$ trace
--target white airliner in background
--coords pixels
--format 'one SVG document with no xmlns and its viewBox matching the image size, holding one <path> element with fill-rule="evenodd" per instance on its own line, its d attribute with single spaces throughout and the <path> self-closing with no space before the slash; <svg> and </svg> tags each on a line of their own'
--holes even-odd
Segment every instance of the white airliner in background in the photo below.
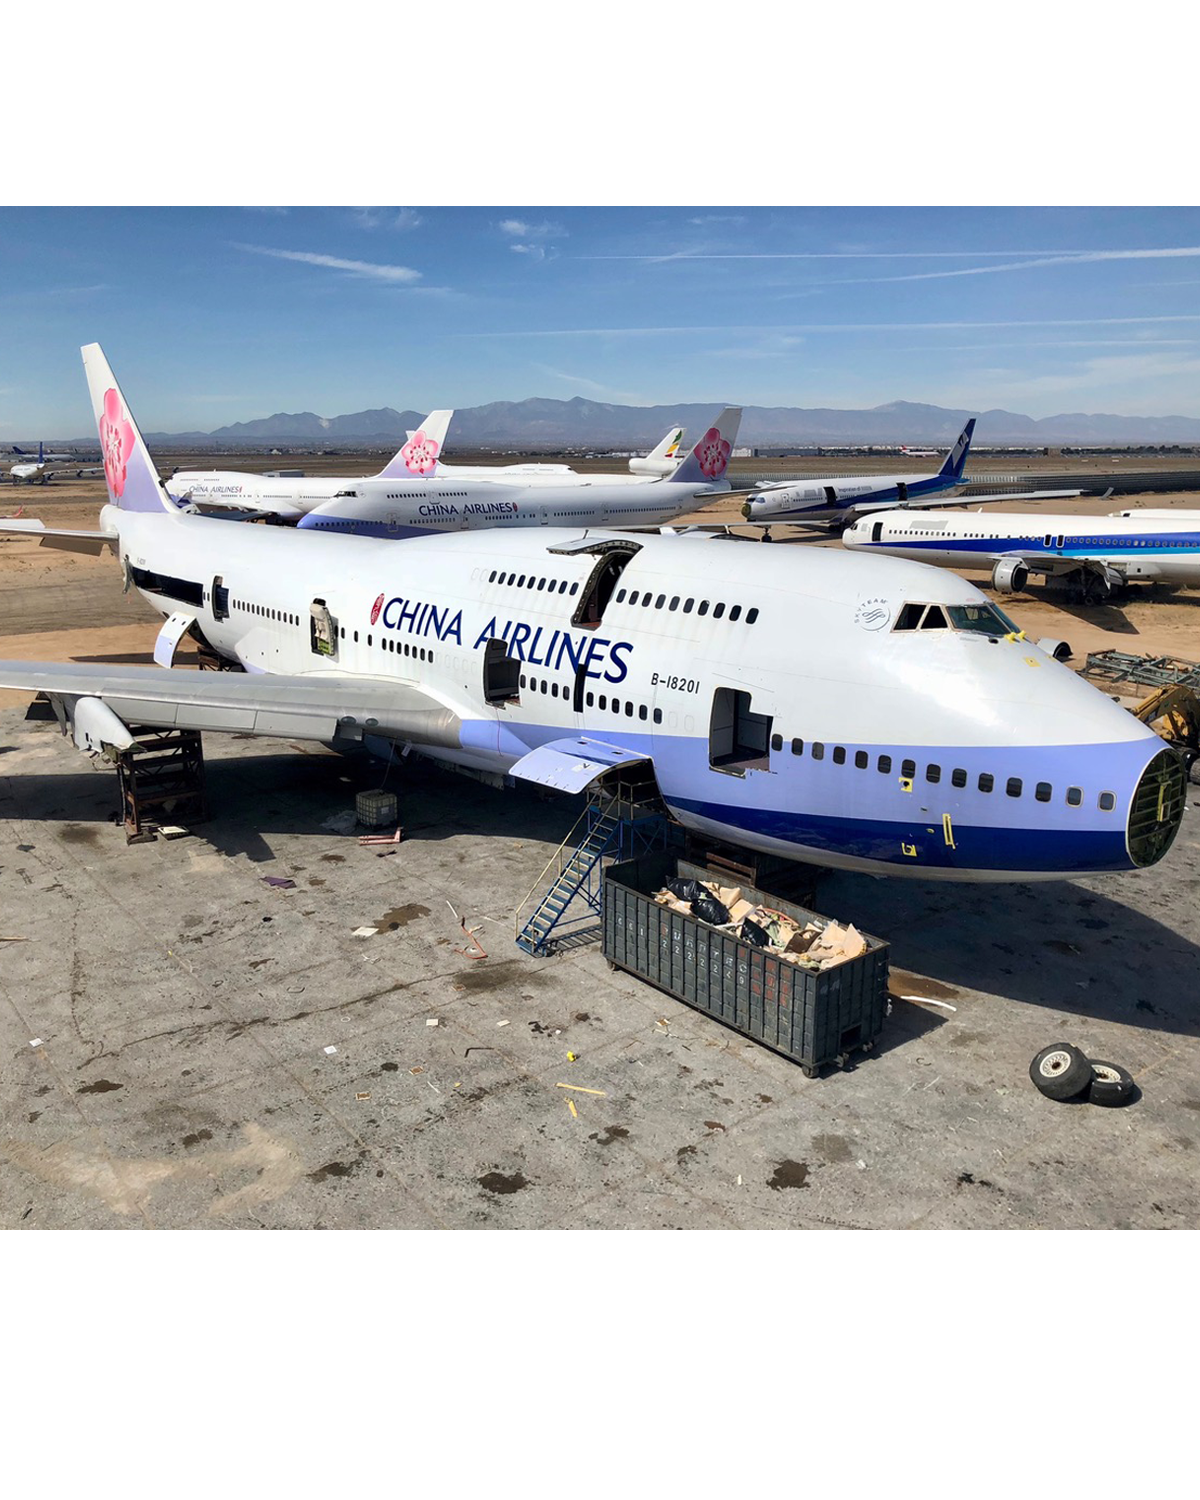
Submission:
<svg viewBox="0 0 1200 1500">
<path fill-rule="evenodd" d="M 567 465 L 535 462 L 504 465 L 446 465 L 441 458 L 453 409 L 441 409 L 430 413 L 377 475 L 354 478 L 342 476 L 274 476 L 223 470 L 178 470 L 165 481 L 168 494 L 180 504 L 209 512 L 227 510 L 271 515 L 281 520 L 294 522 L 313 509 L 351 491 L 370 480 L 423 482 L 444 479 L 530 484 L 564 484 L 589 482 L 593 476 L 580 475 Z M 648 456 L 629 459 L 631 474 L 659 476 L 671 473 L 678 465 L 678 448 L 683 429 L 674 428 Z"/>
<path fill-rule="evenodd" d="M 399 546 L 346 535 L 303 536 L 288 528 L 225 524 L 179 512 L 165 493 L 98 344 L 83 350 L 111 496 L 87 545 L 114 549 L 130 584 L 165 617 L 155 653 L 161 667 L 0 661 L 0 686 L 41 693 L 83 750 L 130 747 L 132 724 L 279 736 L 391 753 L 403 747 L 509 785 L 513 778 L 578 792 L 619 766 L 651 768 L 664 803 L 683 826 L 750 848 L 844 869 L 951 879 L 1021 880 L 1144 867 L 1164 856 L 1183 817 L 1185 776 L 1182 758 L 1134 717 L 1022 637 L 977 590 L 957 577 L 911 563 L 691 536 L 632 535 L 572 527 L 430 536 Z M 207 642 L 237 672 L 197 672 L 169 666 L 183 633 Z M 0 528 L 77 548 L 81 536 L 8 522 Z"/>
<path fill-rule="evenodd" d="M 993 586 L 1005 595 L 1025 590 L 1030 573 L 1065 579 L 1088 595 L 1102 598 L 1133 580 L 1200 585 L 1200 513 L 1179 511 L 1125 513 L 1119 516 L 1018 514 L 990 515 L 970 511 L 929 513 L 913 510 L 859 521 L 842 533 L 842 545 L 855 550 L 877 552 L 952 568 L 991 568 Z"/>
<path fill-rule="evenodd" d="M 741 418 L 741 407 L 725 408 L 689 453 L 665 475 L 577 474 L 534 478 L 517 474 L 498 479 L 460 478 L 456 473 L 413 481 L 377 478 L 359 481 L 300 519 L 299 528 L 394 539 L 410 538 L 438 532 L 481 528 L 508 529 L 555 525 L 604 525 L 641 528 L 671 521 L 732 490 L 725 475 Z M 653 463 L 663 444 L 646 461 Z"/>
<path fill-rule="evenodd" d="M 37 458 L 15 445 L 11 445 L 11 452 L 21 460 L 10 466 L 9 473 L 13 482 L 46 483 L 57 475 L 75 477 L 100 474 L 104 471 L 100 465 L 84 463 L 73 453 L 45 453 L 43 444 L 39 442 Z"/>
<path fill-rule="evenodd" d="M 903 455 L 909 457 L 933 457 L 938 456 L 938 450 L 924 449 L 900 445 L 899 452 Z"/>
<path fill-rule="evenodd" d="M 788 523 L 840 529 L 864 513 L 929 504 L 963 504 L 962 495 L 938 499 L 932 497 L 959 489 L 964 483 L 963 472 L 977 418 L 968 421 L 936 474 L 831 476 L 809 478 L 799 481 L 760 482 L 743 506 L 743 519 L 752 524 Z M 1030 499 L 1065 498 L 1079 494 L 1078 489 L 970 496 L 971 504 Z"/>
</svg>

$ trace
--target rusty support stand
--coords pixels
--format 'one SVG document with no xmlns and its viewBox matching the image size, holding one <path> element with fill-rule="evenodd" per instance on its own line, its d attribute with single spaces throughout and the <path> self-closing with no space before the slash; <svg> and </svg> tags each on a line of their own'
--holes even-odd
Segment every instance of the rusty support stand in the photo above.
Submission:
<svg viewBox="0 0 1200 1500">
<path fill-rule="evenodd" d="M 153 840 L 156 829 L 166 823 L 189 824 L 207 819 L 202 738 L 198 731 L 130 726 L 137 746 L 118 755 L 117 766 L 123 820 L 127 843 Z"/>
</svg>

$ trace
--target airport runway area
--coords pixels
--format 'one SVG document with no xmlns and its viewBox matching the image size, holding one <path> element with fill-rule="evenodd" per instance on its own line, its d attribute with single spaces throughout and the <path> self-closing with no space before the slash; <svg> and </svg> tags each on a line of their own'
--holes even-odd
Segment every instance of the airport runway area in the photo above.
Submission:
<svg viewBox="0 0 1200 1500">
<path fill-rule="evenodd" d="M 817 908 L 891 942 L 891 1010 L 877 1048 L 850 1070 L 808 1080 L 796 1065 L 607 965 L 595 945 L 536 960 L 514 947 L 514 910 L 580 812 L 582 801 L 524 787 L 501 793 L 412 757 L 382 783 L 399 794 L 402 842 L 361 846 L 352 823 L 356 791 L 381 785 L 379 764 L 290 742 L 211 735 L 205 742 L 211 817 L 182 838 L 128 846 L 118 825 L 115 771 L 85 759 L 52 723 L 24 721 L 25 693 L 0 695 L 0 1219 L 5 1228 L 503 1228 L 508 1229 L 1195 1228 L 1200 1221 L 1200 908 L 1200 786 L 1192 786 L 1176 845 L 1158 865 L 1136 873 L 1040 884 L 957 885 L 840 874 L 823 877 Z M 44 550 L 23 539 L 0 542 L 0 657 L 148 661 L 158 618 L 122 585 L 116 563 Z M 1090 649 L 1200 658 L 1200 593 L 1153 591 L 1122 605 L 1062 607 L 1037 589 L 999 602 L 1029 634 L 1069 639 L 1079 666 Z M 1049 1101 L 1028 1079 L 1033 1054 L 1058 1040 L 1130 1069 L 1141 1096 L 1120 1110 Z M 0 489 L 0 504 L 58 525 L 95 526 L 102 482 Z M 1118 508 L 1111 502 L 1070 502 L 1095 514 Z M 1200 506 L 1200 496 L 1150 501 Z"/>
</svg>

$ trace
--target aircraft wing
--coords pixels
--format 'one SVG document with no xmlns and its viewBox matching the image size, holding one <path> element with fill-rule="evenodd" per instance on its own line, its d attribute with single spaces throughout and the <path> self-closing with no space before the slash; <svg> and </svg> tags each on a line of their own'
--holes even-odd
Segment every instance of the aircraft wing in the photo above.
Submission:
<svg viewBox="0 0 1200 1500">
<path fill-rule="evenodd" d="M 226 502 L 208 497 L 193 501 L 186 494 L 173 498 L 179 508 L 198 513 L 231 520 L 267 520 L 291 523 L 299 520 L 307 512 L 303 508 L 286 503 L 273 503 L 269 506 L 250 507 L 233 501 Z"/>
<path fill-rule="evenodd" d="M 1025 552 L 1019 549 L 1014 549 L 993 555 L 996 560 L 1010 560 L 1019 561 L 1031 572 L 1048 575 L 1061 575 L 1083 571 L 1103 580 L 1111 587 L 1117 587 L 1125 582 L 1125 575 L 1102 559 L 1076 555 L 1062 556 L 1040 552 Z"/>
<path fill-rule="evenodd" d="M 847 506 L 848 512 L 863 514 L 882 509 L 911 510 L 922 510 L 943 507 L 957 507 L 967 509 L 984 504 L 1018 501 L 1062 499 L 1077 497 L 1086 492 L 1078 489 L 1045 490 L 1015 493 L 975 494 L 963 494 L 949 497 L 937 495 L 929 497 L 917 497 L 907 501 L 889 501 Z"/>
<path fill-rule="evenodd" d="M 30 536 L 42 545 L 68 551 L 98 555 L 106 545 L 116 551 L 119 538 L 116 532 L 75 530 L 47 528 L 41 520 L 29 518 L 2 518 L 0 522 L 0 536 Z"/>
<path fill-rule="evenodd" d="M 49 700 L 65 730 L 70 723 L 80 748 L 98 751 L 109 745 L 124 750 L 134 743 L 129 725 L 273 736 L 345 743 L 373 735 L 418 744 L 434 744 L 458 748 L 461 721 L 453 709 L 423 690 L 391 680 L 328 672 L 294 676 L 202 671 L 154 666 L 0 661 L 0 688 L 30 690 Z"/>
</svg>

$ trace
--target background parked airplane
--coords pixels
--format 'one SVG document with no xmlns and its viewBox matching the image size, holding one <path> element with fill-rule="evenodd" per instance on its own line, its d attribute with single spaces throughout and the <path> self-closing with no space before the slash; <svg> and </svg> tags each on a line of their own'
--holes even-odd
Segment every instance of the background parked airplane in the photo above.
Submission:
<svg viewBox="0 0 1200 1500">
<path fill-rule="evenodd" d="M 1005 595 L 1024 590 L 1031 572 L 1061 578 L 1079 587 L 1084 594 L 1102 598 L 1134 579 L 1200 585 L 1200 513 L 1177 512 L 1144 513 L 1134 517 L 1025 514 L 987 515 L 975 511 L 928 513 L 916 510 L 860 520 L 842 534 L 843 545 L 854 550 L 878 552 L 953 568 L 991 567 L 993 587 Z"/>
<path fill-rule="evenodd" d="M 10 466 L 9 474 L 13 482 L 46 483 L 56 475 L 79 477 L 102 474 L 103 468 L 99 465 L 90 465 L 80 460 L 77 454 L 65 453 L 46 453 L 40 441 L 36 459 L 16 445 L 11 445 L 11 452 L 19 457 L 20 461 Z"/>
<path fill-rule="evenodd" d="M 977 419 L 968 421 L 936 474 L 831 476 L 759 484 L 743 506 L 743 519 L 752 524 L 788 523 L 840 529 L 865 512 L 933 504 L 962 504 L 963 496 L 947 494 L 963 485 L 963 471 Z M 1081 493 L 1077 490 L 1029 491 L 1019 494 L 970 496 L 971 504 L 1020 499 L 1065 498 Z M 946 493 L 947 499 L 932 498 Z"/>
<path fill-rule="evenodd" d="M 1017 880 L 1150 866 L 1166 853 L 1182 821 L 1186 782 L 1181 758 L 1133 716 L 1016 634 L 976 589 L 956 577 L 902 561 L 745 546 L 708 537 L 625 536 L 576 528 L 427 537 L 400 548 L 343 536 L 300 537 L 293 529 L 224 525 L 178 511 L 169 501 L 98 345 L 83 350 L 110 490 L 95 542 L 116 549 L 130 584 L 165 617 L 152 668 L 109 663 L 0 662 L 0 686 L 40 692 L 84 751 L 130 748 L 130 723 L 265 735 L 392 751 L 407 746 L 449 765 L 578 792 L 615 768 L 639 764 L 652 771 L 665 805 L 683 826 L 745 846 L 840 868 L 950 879 Z M 188 630 L 243 672 L 198 672 L 170 667 L 175 643 Z M 913 601 L 939 619 L 917 631 L 906 624 Z M 820 652 L 796 651 L 796 641 L 820 642 Z"/>
</svg>

